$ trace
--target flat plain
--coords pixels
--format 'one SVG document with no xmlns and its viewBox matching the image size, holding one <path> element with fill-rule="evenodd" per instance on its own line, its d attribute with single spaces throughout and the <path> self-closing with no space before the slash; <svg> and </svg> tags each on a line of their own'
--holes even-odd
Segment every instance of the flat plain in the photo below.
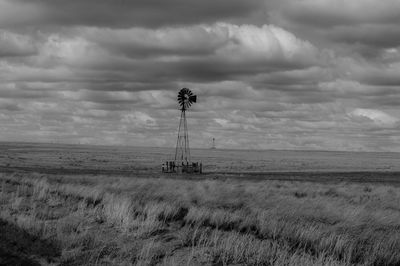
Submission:
<svg viewBox="0 0 400 266">
<path fill-rule="evenodd" d="M 400 153 L 384 153 L 273 151 L 192 150 L 193 160 L 202 161 L 206 172 L 202 175 L 183 175 L 161 174 L 161 163 L 172 158 L 173 149 L 17 143 L 0 143 L 0 265 L 260 265 L 400 265 Z"/>
</svg>

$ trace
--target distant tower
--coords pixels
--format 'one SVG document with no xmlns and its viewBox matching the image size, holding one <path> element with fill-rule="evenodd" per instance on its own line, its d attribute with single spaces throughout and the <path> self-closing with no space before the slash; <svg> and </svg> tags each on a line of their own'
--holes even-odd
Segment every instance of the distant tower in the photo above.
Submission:
<svg viewBox="0 0 400 266">
<path fill-rule="evenodd" d="M 211 149 L 216 149 L 215 142 L 215 138 L 213 138 L 212 145 Z"/>
<path fill-rule="evenodd" d="M 184 88 L 179 91 L 177 99 L 179 104 L 181 108 L 181 114 L 179 126 L 178 131 L 178 135 L 176 147 L 175 157 L 175 161 L 187 162 L 191 162 L 190 154 L 189 141 L 188 131 L 186 117 L 186 111 L 192 104 L 196 102 L 197 96 L 192 93 L 188 88 Z"/>
</svg>

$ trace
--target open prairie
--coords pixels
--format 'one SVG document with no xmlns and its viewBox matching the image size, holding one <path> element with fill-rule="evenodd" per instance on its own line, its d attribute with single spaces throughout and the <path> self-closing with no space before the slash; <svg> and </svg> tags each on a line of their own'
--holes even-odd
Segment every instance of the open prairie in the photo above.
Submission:
<svg viewBox="0 0 400 266">
<path fill-rule="evenodd" d="M 400 173 L 400 153 L 352 152 L 302 151 L 213 150 L 207 149 L 192 149 L 192 160 L 202 162 L 205 174 L 194 178 L 217 178 L 262 179 L 322 181 L 345 181 L 391 183 L 400 182 L 398 177 Z M 54 174 L 104 174 L 130 176 L 155 177 L 160 177 L 161 164 L 168 160 L 172 160 L 175 150 L 171 148 L 123 147 L 111 146 L 70 145 L 54 144 L 13 143 L 0 143 L 0 171 L 5 172 L 21 171 Z"/>
<path fill-rule="evenodd" d="M 100 147 L 76 145 L 1 143 L 0 151 L 0 265 L 225 265 L 400 265 L 400 154 L 394 153 L 309 152 L 295 151 L 258 151 L 192 150 L 193 159 L 203 162 L 206 174 L 200 176 L 160 174 L 160 164 L 172 157 L 173 149 L 117 147 Z"/>
</svg>

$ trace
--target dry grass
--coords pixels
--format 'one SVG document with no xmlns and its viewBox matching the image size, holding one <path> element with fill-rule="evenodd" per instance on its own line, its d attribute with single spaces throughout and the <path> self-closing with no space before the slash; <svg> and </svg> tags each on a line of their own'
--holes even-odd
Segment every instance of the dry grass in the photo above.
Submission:
<svg viewBox="0 0 400 266">
<path fill-rule="evenodd" d="M 60 176 L 17 174 L 0 175 L 0 219 L 27 232 L 37 238 L 51 242 L 60 250 L 57 258 L 43 257 L 40 262 L 53 260 L 64 265 L 99 264 L 128 265 L 333 265 L 400 265 L 400 188 L 393 186 L 338 183 L 332 184 L 280 181 L 261 181 L 257 182 L 228 180 L 224 181 L 206 180 L 202 181 L 152 178 L 129 178 L 106 176 Z"/>
</svg>

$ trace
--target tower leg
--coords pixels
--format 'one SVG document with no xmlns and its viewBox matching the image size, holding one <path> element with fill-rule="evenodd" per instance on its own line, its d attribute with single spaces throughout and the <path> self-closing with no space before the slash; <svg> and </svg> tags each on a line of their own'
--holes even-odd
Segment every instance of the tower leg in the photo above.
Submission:
<svg viewBox="0 0 400 266">
<path fill-rule="evenodd" d="M 179 126 L 178 130 L 178 134 L 176 148 L 175 157 L 175 161 L 177 160 L 179 155 L 179 151 L 182 149 L 181 140 L 181 129 L 182 123 L 184 119 L 183 114 L 184 116 L 184 112 L 181 113 L 181 114 Z"/>
<path fill-rule="evenodd" d="M 178 131 L 178 135 L 175 154 L 175 161 L 179 160 L 182 162 L 190 162 L 191 159 L 190 156 L 189 140 L 187 123 L 185 110 L 182 110 L 180 120 Z"/>
<path fill-rule="evenodd" d="M 187 158 L 185 158 L 187 162 L 190 162 L 191 161 L 190 154 L 189 139 L 187 123 L 186 116 L 184 113 L 184 122 L 185 128 L 184 126 L 185 132 L 185 157 Z"/>
</svg>

